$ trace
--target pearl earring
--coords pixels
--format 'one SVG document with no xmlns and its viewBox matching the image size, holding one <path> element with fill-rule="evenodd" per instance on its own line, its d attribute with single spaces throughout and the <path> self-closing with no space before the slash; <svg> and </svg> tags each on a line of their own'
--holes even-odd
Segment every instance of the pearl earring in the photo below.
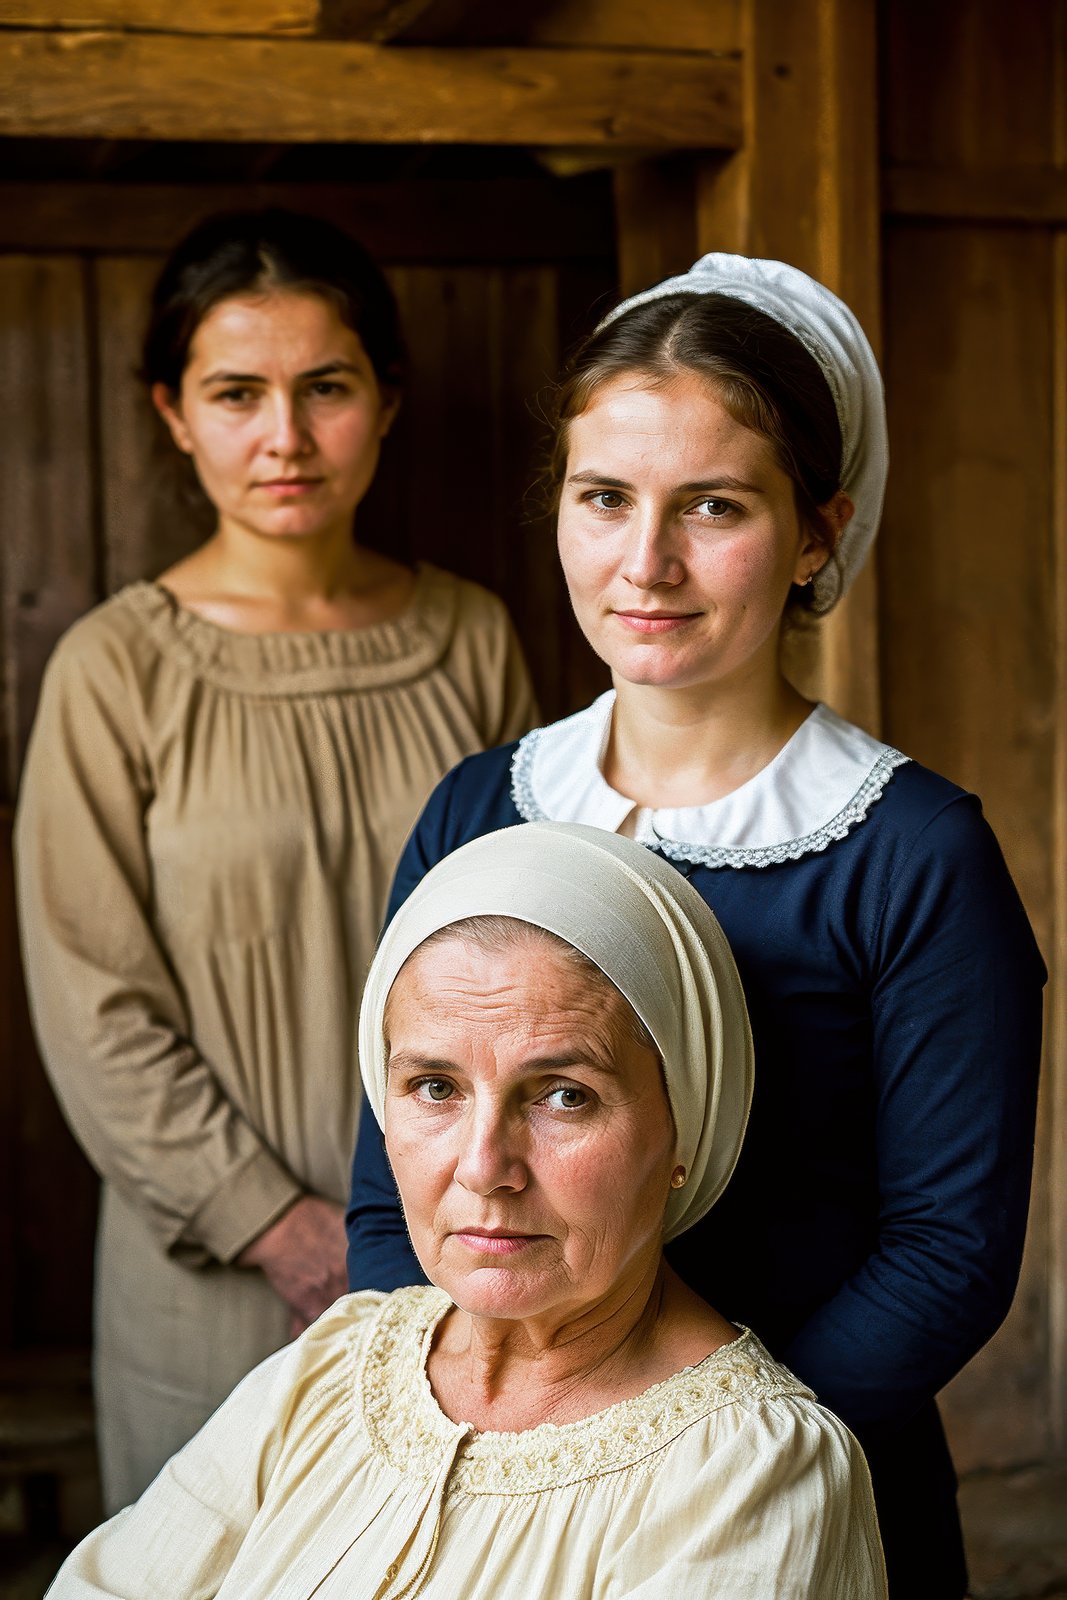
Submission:
<svg viewBox="0 0 1067 1600">
<path fill-rule="evenodd" d="M 687 1180 L 687 1174 L 685 1166 L 677 1166 L 671 1175 L 670 1184 L 673 1189 L 679 1189 L 683 1187 Z"/>
</svg>

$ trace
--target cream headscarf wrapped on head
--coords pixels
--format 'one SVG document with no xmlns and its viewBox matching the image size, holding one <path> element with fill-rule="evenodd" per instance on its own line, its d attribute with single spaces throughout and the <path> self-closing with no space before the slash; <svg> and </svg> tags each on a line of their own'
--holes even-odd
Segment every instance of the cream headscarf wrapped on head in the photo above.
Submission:
<svg viewBox="0 0 1067 1600">
<path fill-rule="evenodd" d="M 470 917 L 498 915 L 529 923 L 558 936 L 593 961 L 618 989 L 650 1032 L 659 1049 L 677 1134 L 677 1159 L 688 1169 L 685 1187 L 671 1191 L 664 1226 L 664 1240 L 670 1240 L 701 1219 L 720 1196 L 737 1162 L 754 1085 L 752 1041 L 742 987 L 726 940 L 708 905 L 674 867 L 632 840 L 579 824 L 535 823 L 483 835 L 444 859 L 425 876 L 384 933 L 366 983 L 359 1025 L 360 1064 L 367 1095 L 380 1125 L 385 1126 L 387 1063 L 383 1024 L 388 992 L 405 961 L 431 934 Z"/>
</svg>

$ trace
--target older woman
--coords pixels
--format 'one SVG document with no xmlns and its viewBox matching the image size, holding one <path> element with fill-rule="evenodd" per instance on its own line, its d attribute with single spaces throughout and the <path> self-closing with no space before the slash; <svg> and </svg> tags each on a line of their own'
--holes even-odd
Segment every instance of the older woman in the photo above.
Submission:
<svg viewBox="0 0 1067 1600">
<path fill-rule="evenodd" d="M 785 263 L 715 253 L 619 307 L 578 351 L 557 396 L 558 544 L 574 609 L 587 639 L 612 670 L 613 690 L 577 715 L 463 763 L 439 785 L 407 845 L 393 890 L 394 908 L 436 861 L 479 833 L 545 818 L 628 832 L 683 872 L 719 918 L 738 962 L 752 1021 L 759 1077 L 746 1147 L 727 1199 L 672 1247 L 671 1261 L 689 1286 L 753 1328 L 856 1432 L 870 1460 L 892 1591 L 901 1600 L 959 1600 L 967 1587 L 952 1468 L 934 1397 L 1000 1324 L 1012 1297 L 1022 1251 L 1032 1153 L 1044 969 L 1026 918 L 978 799 L 797 692 L 782 671 L 779 646 L 786 626 L 827 613 L 861 567 L 877 530 L 888 465 L 880 371 L 856 317 L 826 288 Z M 365 1114 L 354 1175 L 350 1286 L 390 1288 L 417 1278 L 377 1130 Z"/>
<path fill-rule="evenodd" d="M 367 1093 L 383 1123 L 413 1242 L 433 1287 L 350 1295 L 295 1344 L 257 1369 L 134 1506 L 84 1541 L 55 1581 L 54 1599 L 212 1595 L 271 1600 L 422 1596 L 427 1600 L 542 1600 L 756 1594 L 782 1600 L 873 1600 L 886 1592 L 867 1469 L 851 1435 L 802 1385 L 682 1284 L 664 1262 L 661 1245 L 703 1217 L 725 1187 L 740 1148 L 753 1083 L 751 1042 L 739 980 L 716 920 L 675 870 L 631 842 L 578 826 L 542 825 L 480 839 L 432 871 L 392 924 L 372 967 L 360 1022 L 361 1061 Z"/>
</svg>

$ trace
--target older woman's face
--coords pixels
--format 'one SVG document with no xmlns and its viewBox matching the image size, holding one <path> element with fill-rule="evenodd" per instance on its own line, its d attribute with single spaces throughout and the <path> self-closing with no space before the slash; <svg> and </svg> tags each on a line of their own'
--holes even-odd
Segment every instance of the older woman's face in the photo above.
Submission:
<svg viewBox="0 0 1067 1600">
<path fill-rule="evenodd" d="M 388 1070 L 386 1141 L 416 1251 L 427 1275 L 471 1315 L 565 1322 L 644 1275 L 658 1257 L 676 1139 L 655 1054 L 635 1040 L 631 1008 L 617 992 L 590 980 L 548 945 L 524 942 L 503 953 L 488 953 L 456 937 L 416 953 L 394 983 L 387 1010 Z"/>
</svg>

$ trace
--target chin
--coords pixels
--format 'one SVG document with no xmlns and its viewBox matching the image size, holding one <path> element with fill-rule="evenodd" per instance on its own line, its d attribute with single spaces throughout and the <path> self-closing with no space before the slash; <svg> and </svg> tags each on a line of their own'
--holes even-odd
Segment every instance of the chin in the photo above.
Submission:
<svg viewBox="0 0 1067 1600">
<path fill-rule="evenodd" d="M 469 1315 L 488 1319 L 515 1320 L 540 1315 L 554 1300 L 544 1284 L 536 1284 L 507 1268 L 485 1267 L 460 1275 L 447 1274 L 434 1280 L 448 1293 L 458 1307 Z"/>
</svg>

